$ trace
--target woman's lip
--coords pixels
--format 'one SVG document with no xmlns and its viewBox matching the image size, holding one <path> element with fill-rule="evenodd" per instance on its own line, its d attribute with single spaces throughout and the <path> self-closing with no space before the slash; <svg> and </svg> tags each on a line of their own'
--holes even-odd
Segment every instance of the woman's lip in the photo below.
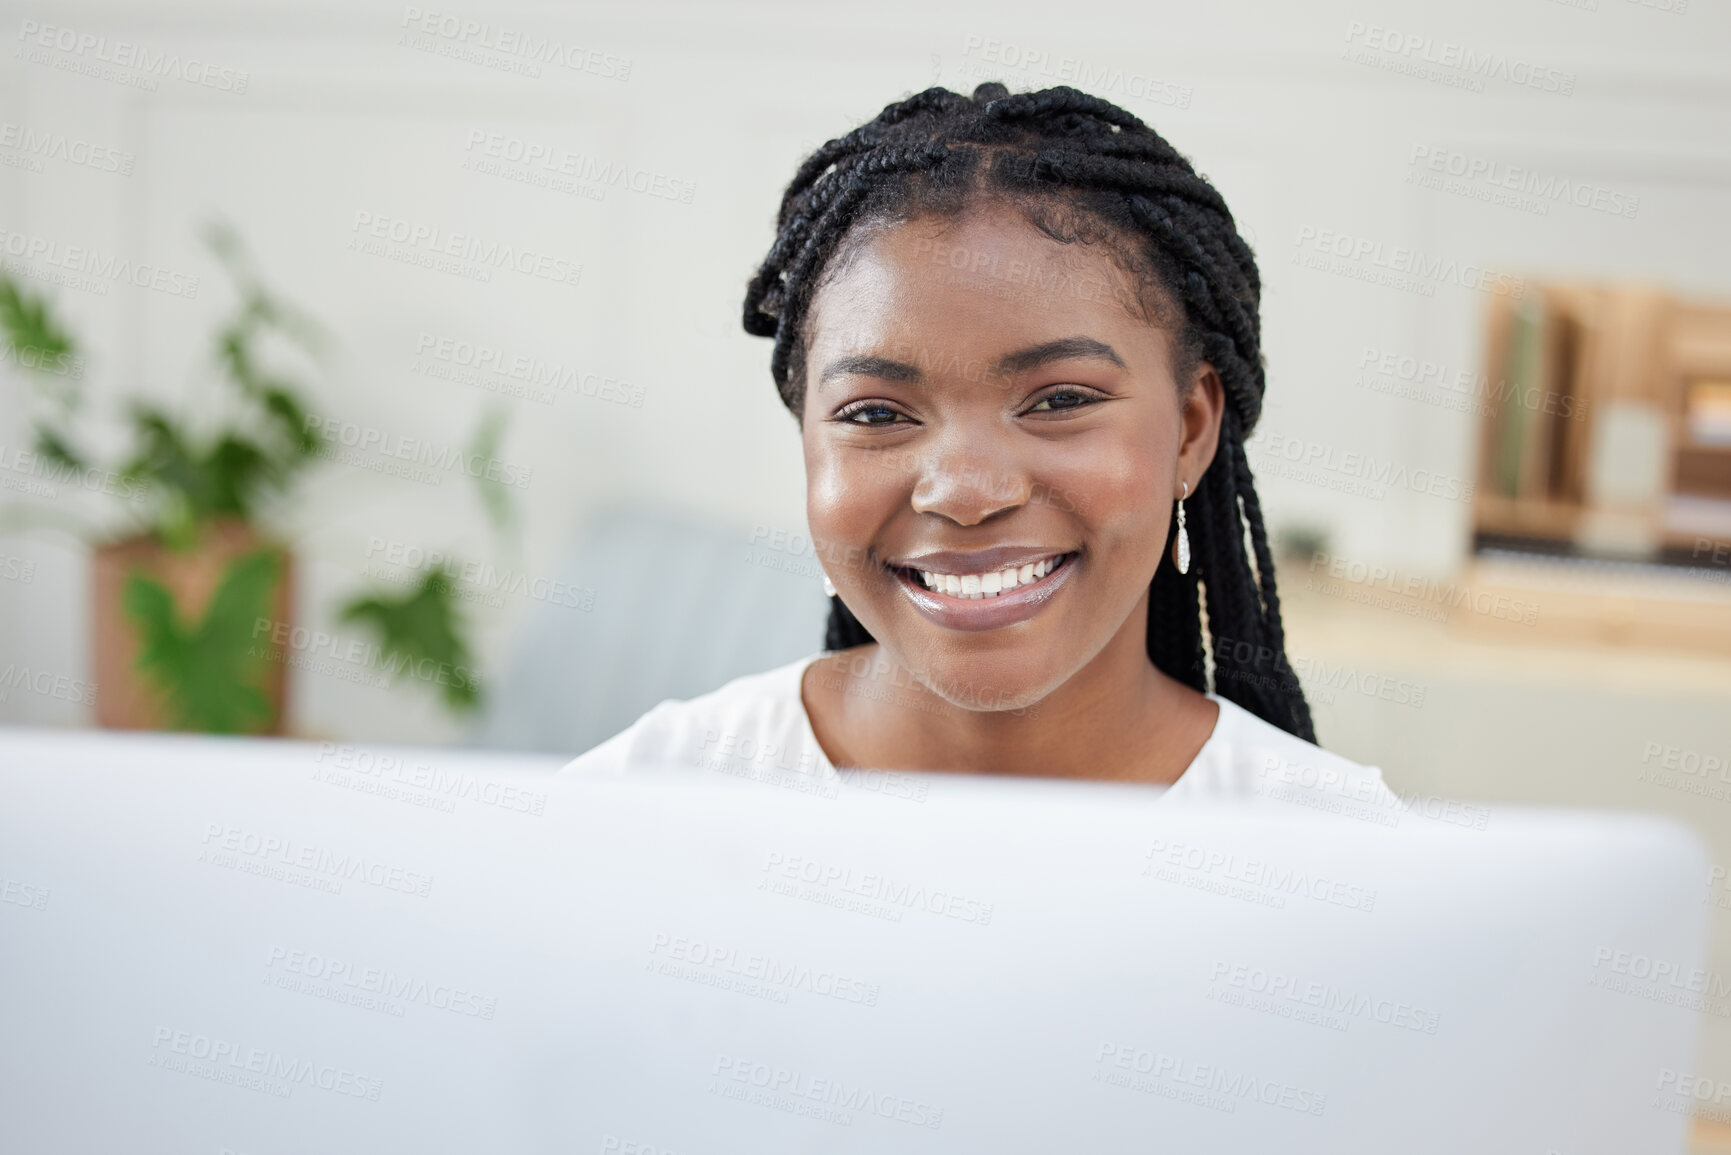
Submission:
<svg viewBox="0 0 1731 1155">
<path fill-rule="evenodd" d="M 992 597 L 963 599 L 929 590 L 905 569 L 892 570 L 899 586 L 918 610 L 931 621 L 946 628 L 968 631 L 995 629 L 1028 619 L 1038 612 L 1067 582 L 1080 561 L 1080 554 L 1065 554 L 1063 563 L 1038 581 Z"/>
</svg>

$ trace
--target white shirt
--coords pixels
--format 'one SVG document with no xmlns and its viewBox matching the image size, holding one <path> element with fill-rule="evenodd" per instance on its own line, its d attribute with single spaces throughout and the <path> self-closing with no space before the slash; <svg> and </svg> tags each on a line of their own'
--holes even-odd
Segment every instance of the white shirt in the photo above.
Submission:
<svg viewBox="0 0 1731 1155">
<path fill-rule="evenodd" d="M 763 673 L 740 677 L 709 693 L 687 701 L 664 700 L 625 730 L 568 763 L 560 773 L 622 775 L 639 766 L 679 764 L 821 793 L 832 793 L 836 784 L 858 779 L 861 772 L 834 769 L 816 739 L 801 697 L 803 671 L 825 654 L 821 652 Z M 1168 796 L 1197 800 L 1230 798 L 1292 804 L 1394 825 L 1406 805 L 1385 786 L 1378 767 L 1360 765 L 1283 731 L 1227 699 L 1208 694 L 1220 709 L 1214 731 L 1185 772 L 1167 790 Z M 899 773 L 869 772 L 871 789 L 903 789 L 915 779 Z"/>
</svg>

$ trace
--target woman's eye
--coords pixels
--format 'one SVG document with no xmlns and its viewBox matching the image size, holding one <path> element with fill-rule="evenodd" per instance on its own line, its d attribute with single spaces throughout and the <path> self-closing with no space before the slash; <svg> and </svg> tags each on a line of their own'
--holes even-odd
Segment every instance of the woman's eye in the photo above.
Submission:
<svg viewBox="0 0 1731 1155">
<path fill-rule="evenodd" d="M 1029 412 L 1040 411 L 1065 411 L 1080 408 L 1095 403 L 1098 399 L 1087 393 L 1072 389 L 1062 389 L 1046 396 L 1030 408 Z"/>
<path fill-rule="evenodd" d="M 845 410 L 839 414 L 837 419 L 845 423 L 872 426 L 879 426 L 893 423 L 901 416 L 898 411 L 888 406 L 874 403 L 866 403 Z"/>
</svg>

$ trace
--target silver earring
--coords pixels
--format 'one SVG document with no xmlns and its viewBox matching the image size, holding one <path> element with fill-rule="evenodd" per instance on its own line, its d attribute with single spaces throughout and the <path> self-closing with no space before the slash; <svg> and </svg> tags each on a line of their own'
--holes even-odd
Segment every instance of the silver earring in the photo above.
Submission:
<svg viewBox="0 0 1731 1155">
<path fill-rule="evenodd" d="M 825 571 L 822 580 L 822 585 L 825 595 L 832 598 L 837 595 L 837 591 L 835 587 Z"/>
<path fill-rule="evenodd" d="M 1177 505 L 1177 519 L 1178 525 L 1173 547 L 1173 560 L 1179 574 L 1187 574 L 1190 567 L 1191 554 L 1185 519 L 1184 499 L 1188 494 L 1188 482 L 1183 482 L 1183 491 Z"/>
</svg>

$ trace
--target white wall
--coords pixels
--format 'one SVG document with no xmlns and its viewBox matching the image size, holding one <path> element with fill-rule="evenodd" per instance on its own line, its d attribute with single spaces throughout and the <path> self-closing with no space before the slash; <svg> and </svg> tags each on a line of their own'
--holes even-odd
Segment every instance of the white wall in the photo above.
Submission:
<svg viewBox="0 0 1731 1155">
<path fill-rule="evenodd" d="M 1222 188 L 1263 259 L 1270 390 L 1264 432 L 1470 479 L 1472 418 L 1354 385 L 1366 347 L 1476 370 L 1483 294 L 1446 282 L 1428 296 L 1294 265 L 1299 238 L 1324 230 L 1510 272 L 1645 278 L 1708 294 L 1731 295 L 1731 217 L 1724 210 L 1731 173 L 1731 14 L 1699 0 L 1681 15 L 1634 0 L 1597 0 L 1597 11 L 1549 0 L 1448 5 L 1317 3 L 994 5 L 931 1 L 898 5 L 589 3 L 576 10 L 475 4 L 458 14 L 630 59 L 628 80 L 545 66 L 537 79 L 403 45 L 404 6 L 207 3 L 19 6 L 5 24 L 0 109 L 6 122 L 136 154 L 129 176 L 46 159 L 40 172 L 0 166 L 0 229 L 200 275 L 196 300 L 116 284 L 103 293 L 60 287 L 55 296 L 90 351 L 89 382 L 97 409 L 137 390 L 174 398 L 211 393 L 207 335 L 228 304 L 223 281 L 194 238 L 200 222 L 221 213 L 250 241 L 273 285 L 329 324 L 337 345 L 316 393 L 322 409 L 391 436 L 463 442 L 491 395 L 414 371 L 421 335 L 485 343 L 640 386 L 641 409 L 570 394 L 549 405 L 513 400 L 504 459 L 534 471 L 520 497 L 521 552 L 497 550 L 470 490 L 452 475 L 435 488 L 331 465 L 320 471 L 285 524 L 302 559 L 302 620 L 325 625 L 379 536 L 546 574 L 586 512 L 622 496 L 658 500 L 740 526 L 800 527 L 804 502 L 797 439 L 767 376 L 768 343 L 742 335 L 737 322 L 744 282 L 767 247 L 779 191 L 807 150 L 934 80 L 965 90 L 988 72 L 1019 88 L 1045 84 L 1039 67 L 999 67 L 1007 48 L 1122 74 L 1095 87 L 1150 120 Z M 1447 573 L 1465 550 L 1466 503 L 1400 491 L 1375 500 L 1269 474 L 1261 485 L 1272 524 L 1325 526 L 1339 554 Z M 0 555 L 34 561 L 34 581 L 0 580 L 0 649 L 5 662 L 87 677 L 86 551 L 76 541 L 37 529 L 0 538 Z M 349 250 L 357 212 L 394 217 L 582 263 L 576 287 L 500 270 L 488 284 Z M 1406 183 L 1419 146 L 1450 149 L 1639 197 L 1634 219 L 1555 203 L 1545 216 Z M 464 169 L 471 132 L 507 134 L 695 185 L 689 205 L 612 187 L 600 201 Z M 1343 58 L 1369 23 L 1447 42 L 1572 75 L 1572 96 L 1491 80 L 1471 92 Z M 29 20 L 180 53 L 248 74 L 244 95 L 162 77 L 154 91 L 68 70 L 97 50 L 18 55 Z M 454 732 L 424 693 L 357 690 L 329 677 L 296 680 L 295 723 L 308 733 L 437 740 Z M 80 706 L 17 689 L 0 706 L 0 721 L 78 722 Z M 519 597 L 485 616 L 485 659 L 496 665 L 531 603 Z M 0 447 L 27 445 L 21 379 L 5 374 Z M 109 507 L 65 497 L 33 503 L 54 515 Z"/>
</svg>

